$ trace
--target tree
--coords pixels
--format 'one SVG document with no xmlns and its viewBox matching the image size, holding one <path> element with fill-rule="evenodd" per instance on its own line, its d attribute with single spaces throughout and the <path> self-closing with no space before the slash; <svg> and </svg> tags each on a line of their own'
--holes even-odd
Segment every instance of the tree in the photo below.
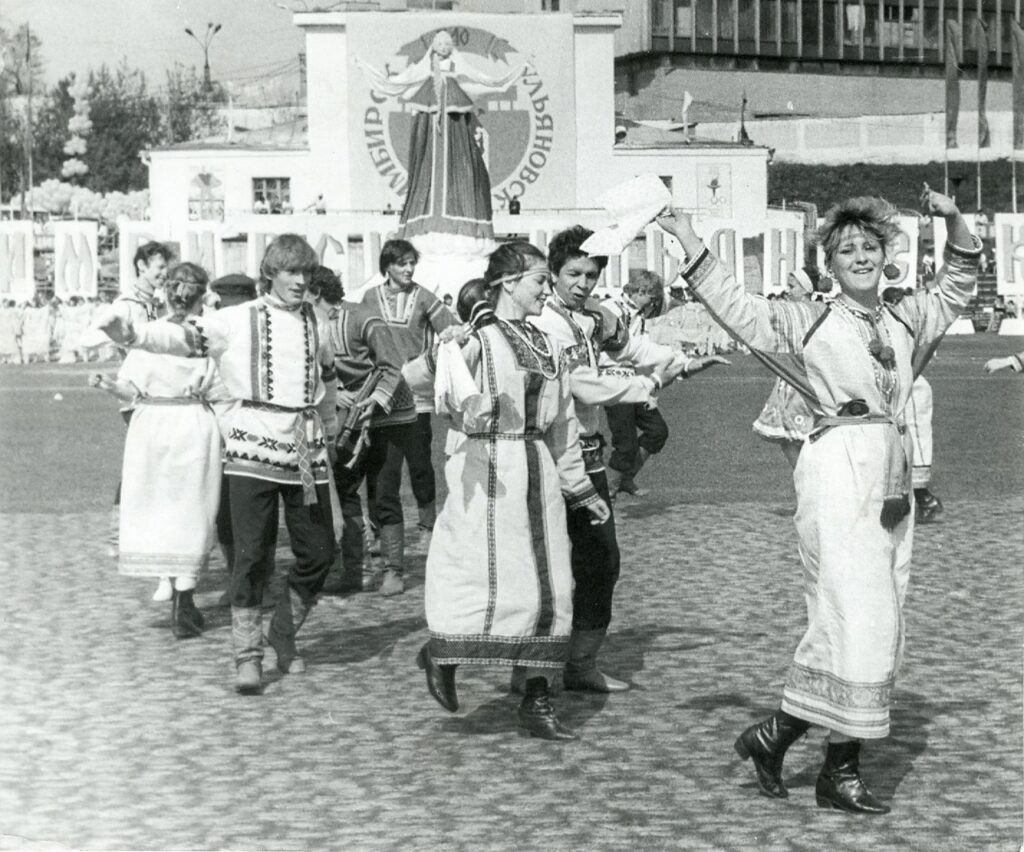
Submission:
<svg viewBox="0 0 1024 852">
<path fill-rule="evenodd" d="M 21 168 L 24 155 L 23 135 L 24 127 L 21 117 L 11 110 L 5 98 L 0 95 L 0 203 L 5 202 L 21 189 Z M 0 79 L 0 86 L 4 85 Z"/>
<path fill-rule="evenodd" d="M 69 122 L 73 114 L 73 98 L 69 90 L 75 78 L 69 76 L 61 80 L 49 91 L 37 110 L 34 122 L 34 174 L 37 184 L 49 179 L 60 179 L 63 162 L 65 158 L 64 147 L 70 137 Z"/>
<path fill-rule="evenodd" d="M 126 191 L 145 188 L 148 184 L 148 170 L 140 159 L 141 152 L 162 142 L 161 106 L 158 100 L 148 93 L 144 75 L 123 63 L 114 71 L 105 66 L 89 74 L 91 130 L 88 151 L 82 156 L 89 170 L 82 184 L 97 192 Z"/>
<path fill-rule="evenodd" d="M 8 93 L 16 95 L 28 94 L 30 81 L 33 93 L 40 94 L 44 89 L 44 66 L 41 52 L 42 42 L 31 32 L 28 24 L 23 24 L 12 33 L 0 26 L 0 64 L 3 68 L 3 74 L 10 82 Z"/>
<path fill-rule="evenodd" d="M 223 87 L 214 82 L 211 92 L 205 91 L 203 80 L 194 67 L 185 67 L 177 63 L 167 74 L 166 128 L 165 139 L 167 143 L 181 142 L 212 136 L 224 130 L 225 120 L 220 108 L 226 99 Z"/>
</svg>

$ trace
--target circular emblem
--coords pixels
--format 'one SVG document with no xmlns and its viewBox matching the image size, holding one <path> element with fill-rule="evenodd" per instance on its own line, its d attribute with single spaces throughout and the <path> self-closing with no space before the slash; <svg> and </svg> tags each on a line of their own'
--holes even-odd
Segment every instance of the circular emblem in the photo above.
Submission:
<svg viewBox="0 0 1024 852">
<path fill-rule="evenodd" d="M 527 195 L 547 165 L 556 127 L 544 83 L 528 58 L 506 39 L 479 27 L 452 27 L 426 30 L 420 37 L 403 45 L 382 67 L 387 79 L 369 81 L 372 105 L 366 109 L 363 119 L 364 140 L 372 164 L 396 196 L 404 197 L 408 182 L 416 113 L 428 110 L 466 113 L 489 175 L 493 206 L 505 207 L 511 199 Z M 450 36 L 450 53 L 434 57 L 439 32 Z M 419 80 L 428 68 L 432 78 L 406 85 L 406 81 Z M 440 98 L 442 84 L 445 88 L 443 102 Z"/>
</svg>

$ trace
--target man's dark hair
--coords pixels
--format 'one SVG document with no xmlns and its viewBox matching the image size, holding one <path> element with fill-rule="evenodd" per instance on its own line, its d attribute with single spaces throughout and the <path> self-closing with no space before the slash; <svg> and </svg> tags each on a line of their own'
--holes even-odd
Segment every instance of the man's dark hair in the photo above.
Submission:
<svg viewBox="0 0 1024 852">
<path fill-rule="evenodd" d="M 562 267 L 569 261 L 579 258 L 589 258 L 595 261 L 599 270 L 603 270 L 608 262 L 607 256 L 589 255 L 579 247 L 592 235 L 592 231 L 580 225 L 575 225 L 555 235 L 548 246 L 548 260 L 549 268 L 553 274 L 557 276 Z"/>
<path fill-rule="evenodd" d="M 382 275 L 386 275 L 387 268 L 394 263 L 398 262 L 407 255 L 412 255 L 418 264 L 420 257 L 420 253 L 411 242 L 403 239 L 392 239 L 385 242 L 382 247 L 379 262 L 379 270 Z"/>
<path fill-rule="evenodd" d="M 329 268 L 321 265 L 315 268 L 312 273 L 308 291 L 312 296 L 322 298 L 324 302 L 333 305 L 341 304 L 344 294 L 343 287 L 339 276 Z"/>
<path fill-rule="evenodd" d="M 139 246 L 134 256 L 133 264 L 133 268 L 137 276 L 139 274 L 138 265 L 141 262 L 148 266 L 154 256 L 162 256 L 169 264 L 174 255 L 169 248 L 163 244 L 157 241 L 150 241 Z"/>
</svg>

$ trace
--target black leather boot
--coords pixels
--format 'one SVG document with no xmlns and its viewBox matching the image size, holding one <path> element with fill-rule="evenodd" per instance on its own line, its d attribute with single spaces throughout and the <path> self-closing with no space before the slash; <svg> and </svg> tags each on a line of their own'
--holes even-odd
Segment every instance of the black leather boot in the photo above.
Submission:
<svg viewBox="0 0 1024 852">
<path fill-rule="evenodd" d="M 782 781 L 782 770 L 784 757 L 787 749 L 810 728 L 810 724 L 779 709 L 767 719 L 746 729 L 735 742 L 734 747 L 737 753 L 743 760 L 752 759 L 755 769 L 757 784 L 764 795 L 775 798 L 786 798 L 789 794 Z"/>
<path fill-rule="evenodd" d="M 447 664 L 438 666 L 430 655 L 429 644 L 424 644 L 417 656 L 417 664 L 426 674 L 426 679 L 429 692 L 443 708 L 453 713 L 458 710 L 458 702 L 455 678 L 456 665 Z"/>
<path fill-rule="evenodd" d="M 529 732 L 530 736 L 551 740 L 559 741 L 578 740 L 578 734 L 560 723 L 550 702 L 547 679 L 538 675 L 526 680 L 523 700 L 518 709 L 518 715 L 520 726 Z"/>
<path fill-rule="evenodd" d="M 204 626 L 204 619 L 194 602 L 194 590 L 180 591 L 174 590 L 172 600 L 172 630 L 176 638 L 180 639 L 197 637 L 202 634 Z"/>
<path fill-rule="evenodd" d="M 816 783 L 816 800 L 819 807 L 832 808 L 848 812 L 877 815 L 890 813 L 890 807 L 882 803 L 868 790 L 859 774 L 859 763 L 860 741 L 849 741 L 828 745 L 824 764 Z"/>
</svg>

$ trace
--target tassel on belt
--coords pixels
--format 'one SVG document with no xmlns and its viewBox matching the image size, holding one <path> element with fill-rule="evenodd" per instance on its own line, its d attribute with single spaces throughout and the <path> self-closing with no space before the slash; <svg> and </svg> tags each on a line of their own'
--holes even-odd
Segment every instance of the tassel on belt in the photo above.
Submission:
<svg viewBox="0 0 1024 852">
<path fill-rule="evenodd" d="M 836 415 L 823 416 L 817 419 L 808 440 L 813 443 L 832 428 L 855 425 L 876 425 L 885 427 L 884 465 L 885 469 L 884 496 L 880 520 L 883 527 L 888 530 L 894 529 L 910 512 L 910 476 L 908 459 L 901 437 L 906 431 L 905 424 L 895 416 L 870 412 L 865 401 L 859 399 L 846 402 Z"/>
<path fill-rule="evenodd" d="M 243 408 L 281 413 L 289 413 L 295 415 L 293 433 L 296 449 L 300 481 L 303 491 L 303 505 L 315 505 L 318 501 L 312 469 L 311 454 L 307 432 L 307 422 L 318 420 L 316 408 L 311 407 L 293 408 L 260 401 L 242 400 L 241 404 Z"/>
</svg>

